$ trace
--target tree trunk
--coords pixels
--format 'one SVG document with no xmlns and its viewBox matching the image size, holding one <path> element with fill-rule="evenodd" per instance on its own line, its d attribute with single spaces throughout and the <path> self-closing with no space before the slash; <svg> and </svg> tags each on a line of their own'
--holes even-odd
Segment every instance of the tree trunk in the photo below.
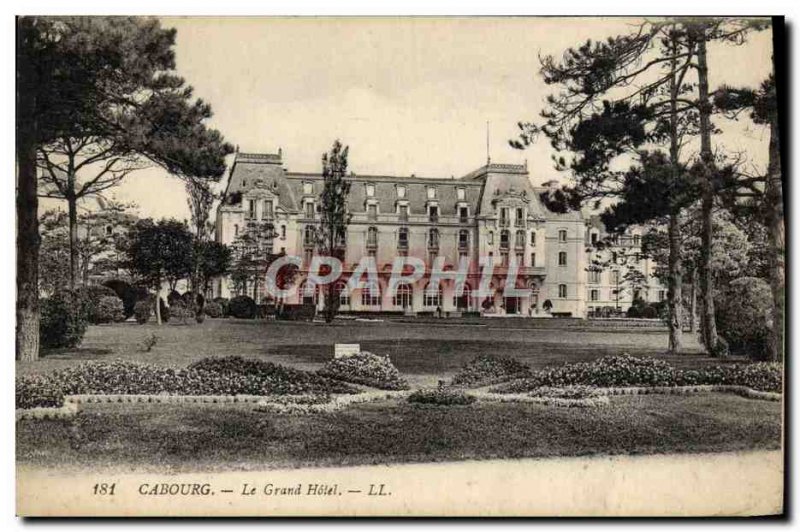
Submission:
<svg viewBox="0 0 800 532">
<path fill-rule="evenodd" d="M 696 267 L 692 271 L 691 293 L 690 312 L 690 331 L 695 334 L 697 327 L 697 295 L 698 273 Z"/>
<path fill-rule="evenodd" d="M 70 284 L 70 289 L 74 289 L 78 283 L 79 276 L 78 267 L 79 263 L 78 242 L 77 201 L 74 196 L 68 195 L 66 198 L 68 205 L 69 241 L 70 258 L 69 262 L 70 272 L 69 280 Z"/>
<path fill-rule="evenodd" d="M 160 290 L 161 282 L 158 278 L 156 283 L 155 298 L 155 310 L 157 325 L 162 325 L 162 320 L 160 306 Z"/>
<path fill-rule="evenodd" d="M 765 191 L 768 227 L 769 261 L 770 284 L 773 297 L 772 320 L 772 327 L 769 339 L 769 356 L 772 361 L 782 361 L 784 348 L 784 316 L 785 294 L 785 238 L 782 171 L 780 157 L 780 147 L 777 114 L 776 112 L 770 123 L 770 134 L 768 172 Z"/>
<path fill-rule="evenodd" d="M 717 350 L 718 343 L 713 295 L 714 286 L 711 265 L 711 248 L 713 241 L 712 211 L 714 200 L 714 164 L 711 146 L 711 137 L 712 127 L 710 119 L 712 108 L 709 95 L 705 28 L 701 27 L 698 36 L 698 98 L 700 130 L 700 154 L 703 176 L 702 187 L 701 218 L 702 222 L 699 273 L 701 293 L 701 322 L 703 343 L 708 353 L 713 356 L 725 355 Z"/>
<path fill-rule="evenodd" d="M 35 361 L 39 356 L 38 263 L 40 240 L 38 218 L 37 178 L 36 165 L 36 148 L 31 124 L 21 124 L 18 116 L 17 159 L 18 167 L 16 209 L 17 222 L 16 293 L 16 359 L 22 361 Z M 19 93 L 19 113 L 34 105 L 27 96 Z"/>
<path fill-rule="evenodd" d="M 669 321 L 669 353 L 678 354 L 682 349 L 682 313 L 683 308 L 682 299 L 682 272 L 680 240 L 680 217 L 677 213 L 669 216 L 669 224 L 668 228 L 669 238 L 669 260 L 668 295 Z"/>
</svg>

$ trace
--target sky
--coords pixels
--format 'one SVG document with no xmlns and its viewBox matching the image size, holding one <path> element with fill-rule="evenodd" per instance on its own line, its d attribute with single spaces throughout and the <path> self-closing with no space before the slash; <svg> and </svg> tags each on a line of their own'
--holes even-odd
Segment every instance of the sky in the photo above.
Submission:
<svg viewBox="0 0 800 532">
<path fill-rule="evenodd" d="M 243 152 L 275 152 L 282 148 L 285 167 L 290 171 L 320 172 L 320 158 L 337 138 L 350 147 L 349 169 L 359 174 L 410 175 L 437 177 L 461 176 L 486 163 L 488 122 L 490 159 L 502 163 L 527 163 L 534 184 L 565 177 L 553 169 L 551 148 L 545 138 L 523 152 L 508 147 L 508 140 L 517 136 L 517 121 L 536 120 L 552 90 L 539 76 L 539 55 L 561 55 L 566 48 L 586 41 L 629 32 L 637 20 L 616 18 L 252 18 L 185 17 L 161 19 L 164 26 L 177 28 L 176 50 L 177 70 L 195 89 L 195 95 L 210 103 L 215 114 L 209 123 Z M 709 52 L 711 88 L 723 83 L 736 86 L 755 86 L 771 72 L 771 34 L 767 31 L 752 35 L 744 46 L 713 46 Z M 112 194 L 119 200 L 136 202 L 141 216 L 189 218 L 183 183 L 159 169 L 146 169 L 129 176 Z M 737 123 L 719 123 L 726 132 L 713 140 L 717 148 L 745 152 L 754 165 L 762 167 L 766 164 L 768 133 L 745 118 Z"/>
</svg>

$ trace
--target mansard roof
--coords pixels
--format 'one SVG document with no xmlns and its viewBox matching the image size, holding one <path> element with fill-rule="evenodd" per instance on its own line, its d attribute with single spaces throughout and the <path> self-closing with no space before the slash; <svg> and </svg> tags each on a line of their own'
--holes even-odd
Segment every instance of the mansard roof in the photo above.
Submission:
<svg viewBox="0 0 800 532">
<path fill-rule="evenodd" d="M 424 213 L 429 202 L 427 190 L 430 186 L 436 189 L 436 199 L 441 215 L 448 216 L 457 215 L 459 187 L 465 191 L 464 203 L 468 206 L 472 215 L 493 215 L 495 211 L 493 203 L 501 198 L 521 198 L 528 205 L 529 213 L 535 216 L 550 219 L 581 219 L 581 213 L 555 214 L 546 209 L 539 199 L 540 190 L 532 186 L 526 165 L 500 164 L 490 163 L 460 178 L 438 178 L 432 177 L 350 174 L 346 178 L 351 184 L 348 206 L 351 212 L 364 212 L 367 201 L 367 183 L 375 186 L 374 198 L 383 212 L 394 211 L 398 199 L 397 188 L 400 184 L 406 187 L 406 199 L 412 213 Z M 259 185 L 273 191 L 279 198 L 279 205 L 292 213 L 302 209 L 303 183 L 312 184 L 312 195 L 317 197 L 322 193 L 323 179 L 320 173 L 287 172 L 282 166 L 282 154 L 258 154 L 237 152 L 230 174 L 225 194 L 245 193 Z"/>
</svg>

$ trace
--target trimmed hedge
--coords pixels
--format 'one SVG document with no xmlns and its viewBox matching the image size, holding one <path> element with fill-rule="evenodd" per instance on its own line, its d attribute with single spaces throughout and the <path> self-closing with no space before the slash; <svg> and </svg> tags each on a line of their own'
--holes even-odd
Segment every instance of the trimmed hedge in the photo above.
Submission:
<svg viewBox="0 0 800 532">
<path fill-rule="evenodd" d="M 255 318 L 257 309 L 256 305 L 253 299 L 245 295 L 239 295 L 230 300 L 228 310 L 230 316 L 242 319 L 251 319 Z"/>
<path fill-rule="evenodd" d="M 224 314 L 222 306 L 218 302 L 212 301 L 205 304 L 204 311 L 207 316 L 211 318 L 223 318 Z"/>
<path fill-rule="evenodd" d="M 734 364 L 687 370 L 675 368 L 665 361 L 648 357 L 634 357 L 627 354 L 603 357 L 591 362 L 575 363 L 552 367 L 532 372 L 530 376 L 495 387 L 493 391 L 500 393 L 525 393 L 541 387 L 561 387 L 579 385 L 603 387 L 660 386 L 676 386 L 710 384 L 721 384 L 745 386 L 759 391 L 780 392 L 782 383 L 782 366 L 777 363 Z"/>
<path fill-rule="evenodd" d="M 150 301 L 146 299 L 143 299 L 136 302 L 134 306 L 134 315 L 137 323 L 142 324 L 146 324 L 149 320 L 152 313 L 152 305 Z"/>
<path fill-rule="evenodd" d="M 386 390 L 401 390 L 408 389 L 408 382 L 401 377 L 399 370 L 394 366 L 388 356 L 380 356 L 363 350 L 358 354 L 329 360 L 317 373 L 325 377 Z"/>
<path fill-rule="evenodd" d="M 171 395 L 281 395 L 343 393 L 347 394 L 358 393 L 356 389 L 344 383 L 323 378 L 316 374 L 261 361 L 244 359 L 240 357 L 229 357 L 220 359 L 203 359 L 186 368 L 177 368 L 121 361 L 96 363 L 89 362 L 45 375 L 17 377 L 16 382 L 16 408 L 29 408 L 45 406 L 61 406 L 65 395 L 105 394 L 146 395 L 166 394 Z"/>
<path fill-rule="evenodd" d="M 120 322 L 125 320 L 123 301 L 115 295 L 101 297 L 97 303 L 93 305 L 89 318 L 89 322 L 93 324 L 99 324 Z"/>
<path fill-rule="evenodd" d="M 443 387 L 437 387 L 439 388 L 421 389 L 417 390 L 410 394 L 407 399 L 410 403 L 439 405 L 443 406 L 458 405 L 467 405 L 476 401 L 475 397 L 468 395 L 462 390 Z"/>
<path fill-rule="evenodd" d="M 472 360 L 459 371 L 452 379 L 453 384 L 473 386 L 505 381 L 515 378 L 524 377 L 530 373 L 530 368 L 526 365 L 512 357 L 485 355 L 481 355 Z"/>
</svg>

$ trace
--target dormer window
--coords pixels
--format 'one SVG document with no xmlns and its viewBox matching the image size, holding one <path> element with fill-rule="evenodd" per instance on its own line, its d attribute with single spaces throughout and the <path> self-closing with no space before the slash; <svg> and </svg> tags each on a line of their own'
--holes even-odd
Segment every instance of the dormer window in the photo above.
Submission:
<svg viewBox="0 0 800 532">
<path fill-rule="evenodd" d="M 313 184 L 309 182 L 304 182 L 303 185 L 303 192 L 305 195 L 309 195 L 313 193 Z"/>
<path fill-rule="evenodd" d="M 508 208 L 504 207 L 500 209 L 500 225 L 503 226 L 507 226 L 509 222 L 509 215 Z"/>
<path fill-rule="evenodd" d="M 406 187 L 403 185 L 398 185 L 396 191 L 397 189 L 397 197 L 401 199 L 406 198 Z"/>
<path fill-rule="evenodd" d="M 427 190 L 427 198 L 430 200 L 436 199 L 436 188 L 434 187 L 428 187 Z"/>
<path fill-rule="evenodd" d="M 264 203 L 263 218 L 266 219 L 272 219 L 273 217 L 273 201 L 271 200 L 265 200 Z"/>
<path fill-rule="evenodd" d="M 408 219 L 408 205 L 399 205 L 398 207 L 398 211 L 399 217 L 401 221 L 407 221 Z"/>
<path fill-rule="evenodd" d="M 439 211 L 438 206 L 434 205 L 430 205 L 432 206 L 429 206 L 429 220 L 434 223 L 438 222 L 439 216 Z"/>
<path fill-rule="evenodd" d="M 459 208 L 459 219 L 460 223 L 466 223 L 468 220 L 468 208 L 463 206 Z"/>
<path fill-rule="evenodd" d="M 370 198 L 374 197 L 375 195 L 375 185 L 373 184 L 367 184 L 366 187 L 366 196 Z"/>
<path fill-rule="evenodd" d="M 524 209 L 520 208 L 516 208 L 516 212 L 515 225 L 519 227 L 523 227 L 525 224 L 525 220 Z"/>
<path fill-rule="evenodd" d="M 250 219 L 255 219 L 256 217 L 256 200 L 252 199 L 249 199 L 248 202 L 247 218 Z"/>
<path fill-rule="evenodd" d="M 373 204 L 369 204 L 367 207 L 367 212 L 368 220 L 373 221 L 377 220 L 377 205 Z"/>
<path fill-rule="evenodd" d="M 465 189 L 463 188 L 458 188 L 457 191 L 457 199 L 460 201 L 464 201 L 465 199 Z"/>
</svg>

